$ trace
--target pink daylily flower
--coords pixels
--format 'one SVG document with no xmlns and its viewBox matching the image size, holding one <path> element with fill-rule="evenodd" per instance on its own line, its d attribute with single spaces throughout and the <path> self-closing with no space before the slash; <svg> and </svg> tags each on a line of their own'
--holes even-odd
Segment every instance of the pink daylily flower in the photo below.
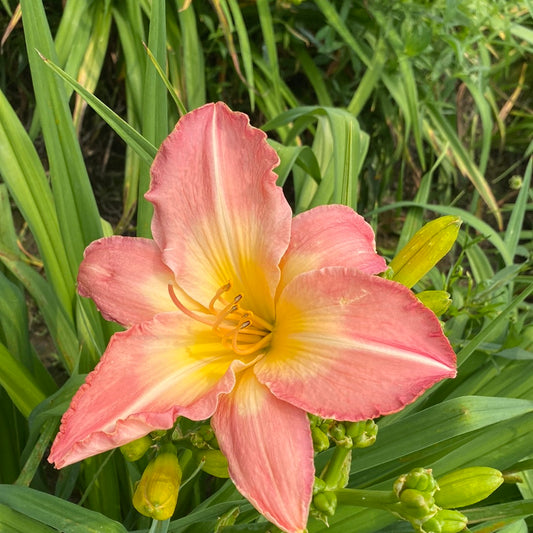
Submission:
<svg viewBox="0 0 533 533">
<path fill-rule="evenodd" d="M 350 208 L 337 205 L 321 206 L 294 217 L 272 170 L 280 161 L 261 131 L 251 127 L 245 114 L 231 112 L 223 103 L 205 105 L 183 117 L 161 147 L 152 166 L 152 183 L 146 198 L 154 204 L 153 240 L 117 236 L 96 241 L 87 248 L 78 276 L 78 293 L 93 299 L 104 316 L 129 328 L 113 336 L 99 364 L 73 398 L 48 458 L 59 468 L 132 441 L 158 429 L 170 429 L 178 416 L 211 421 L 236 487 L 267 518 L 288 533 L 305 531 L 314 478 L 313 449 L 307 412 L 336 420 L 358 421 L 398 411 L 439 380 L 455 376 L 455 356 L 435 316 L 402 285 L 374 276 L 385 269 L 385 262 L 375 251 L 374 235 L 369 225 Z"/>
</svg>

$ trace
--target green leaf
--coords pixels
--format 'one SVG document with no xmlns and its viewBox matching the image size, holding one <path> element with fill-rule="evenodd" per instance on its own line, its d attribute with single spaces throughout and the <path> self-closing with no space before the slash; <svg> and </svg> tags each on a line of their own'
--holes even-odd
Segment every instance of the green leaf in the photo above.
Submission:
<svg viewBox="0 0 533 533">
<path fill-rule="evenodd" d="M 15 405 L 23 415 L 27 418 L 34 408 L 47 397 L 42 391 L 33 377 L 23 364 L 18 361 L 7 349 L 1 342 L 0 345 L 0 385 L 4 388 Z"/>
<path fill-rule="evenodd" d="M 49 59 L 42 57 L 43 60 L 48 67 L 57 74 L 78 92 L 88 103 L 106 122 L 143 160 L 146 164 L 150 165 L 158 150 L 139 133 L 97 98 L 84 88 Z"/>
<path fill-rule="evenodd" d="M 530 193 L 531 179 L 533 163 L 533 159 L 530 158 L 529 162 L 525 171 L 520 191 L 513 207 L 509 221 L 505 232 L 504 241 L 508 248 L 511 257 L 515 256 L 520 238 L 520 234 L 523 227 L 526 212 L 527 208 L 528 196 Z"/>
<path fill-rule="evenodd" d="M 12 533 L 55 533 L 57 530 L 28 517 L 22 513 L 16 511 L 5 505 L 0 504 L 0 531 Z"/>
<path fill-rule="evenodd" d="M 126 533 L 127 531 L 121 524 L 101 514 L 48 494 L 26 487 L 11 485 L 0 485 L 0 503 L 9 507 L 13 510 L 44 524 L 52 527 L 64 533 L 110 533 Z"/>
<path fill-rule="evenodd" d="M 47 277 L 53 286 L 58 299 L 67 313 L 73 313 L 71 308 L 75 285 L 75 274 L 68 266 L 67 254 L 63 242 L 56 213 L 54 200 L 43 167 L 30 139 L 2 92 L 0 90 L 0 171 L 10 193 L 28 225 L 36 241 L 44 266 Z"/>
<path fill-rule="evenodd" d="M 533 401 L 508 398 L 496 398 L 477 396 L 468 396 L 445 401 L 417 413 L 408 416 L 389 424 L 387 416 L 380 424 L 379 435 L 376 444 L 352 460 L 351 474 L 364 470 L 369 470 L 373 467 L 392 460 L 397 459 L 463 434 L 533 411 Z"/>
<path fill-rule="evenodd" d="M 45 65 L 35 50 L 38 50 L 53 61 L 58 62 L 42 2 L 33 0 L 21 0 L 24 31 L 37 104 L 50 167 L 50 176 L 62 239 L 69 252 L 67 259 L 73 277 L 82 258 L 85 246 L 102 236 L 100 220 L 95 200 L 73 124 L 64 85 Z"/>
<path fill-rule="evenodd" d="M 428 114 L 433 126 L 437 129 L 443 140 L 443 142 L 448 143 L 453 153 L 454 158 L 457 165 L 463 174 L 466 175 L 475 187 L 495 217 L 499 227 L 503 225 L 501 213 L 492 191 L 485 178 L 466 150 L 455 132 L 439 110 L 432 104 L 428 102 L 427 107 Z M 434 132 L 430 124 L 424 123 L 426 133 L 429 137 L 434 139 Z"/>
</svg>

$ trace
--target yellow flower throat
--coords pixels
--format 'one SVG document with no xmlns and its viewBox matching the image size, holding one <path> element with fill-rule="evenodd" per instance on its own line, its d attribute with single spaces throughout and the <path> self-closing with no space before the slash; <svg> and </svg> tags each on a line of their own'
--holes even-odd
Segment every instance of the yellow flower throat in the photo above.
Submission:
<svg viewBox="0 0 533 533">
<path fill-rule="evenodd" d="M 242 294 L 237 294 L 230 303 L 222 296 L 231 289 L 231 282 L 227 282 L 217 290 L 208 307 L 200 305 L 201 313 L 194 312 L 187 308 L 178 298 L 172 285 L 168 284 L 168 291 L 171 299 L 178 309 L 191 318 L 211 327 L 214 333 L 220 337 L 223 345 L 233 351 L 236 355 L 243 356 L 252 355 L 264 348 L 270 343 L 273 327 L 269 322 L 256 315 L 252 311 L 245 309 L 240 306 L 243 296 Z"/>
</svg>

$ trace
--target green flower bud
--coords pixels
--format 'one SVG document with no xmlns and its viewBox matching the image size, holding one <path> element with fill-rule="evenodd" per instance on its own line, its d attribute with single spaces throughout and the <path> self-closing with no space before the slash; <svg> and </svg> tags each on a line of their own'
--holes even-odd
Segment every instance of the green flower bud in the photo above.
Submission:
<svg viewBox="0 0 533 533">
<path fill-rule="evenodd" d="M 352 439 L 353 447 L 356 448 L 365 448 L 374 444 L 377 437 L 378 427 L 374 420 L 369 419 L 362 421 L 345 423 L 346 431 L 346 435 Z"/>
<path fill-rule="evenodd" d="M 445 291 L 435 290 L 427 290 L 416 294 L 416 297 L 437 316 L 444 314 L 448 309 L 452 302 L 451 298 L 449 293 Z"/>
<path fill-rule="evenodd" d="M 318 427 L 313 427 L 311 430 L 312 439 L 314 451 L 317 453 L 328 449 L 330 445 L 329 439 L 327 435 Z"/>
<path fill-rule="evenodd" d="M 435 500 L 438 506 L 446 509 L 464 507 L 478 502 L 486 498 L 500 486 L 504 481 L 502 473 L 495 469 L 488 467 L 470 467 L 452 472 L 442 477 L 437 480 L 440 489 L 435 495 Z"/>
<path fill-rule="evenodd" d="M 467 522 L 467 517 L 458 511 L 443 509 L 437 512 L 432 518 L 423 523 L 422 528 L 426 533 L 458 533 L 466 528 Z"/>
<path fill-rule="evenodd" d="M 402 475 L 394 484 L 393 490 L 401 500 L 401 493 L 407 489 L 413 489 L 433 495 L 437 489 L 437 483 L 433 477 L 431 469 L 425 469 L 420 467 L 412 470 L 407 474 Z"/>
<path fill-rule="evenodd" d="M 341 423 L 335 423 L 330 429 L 329 433 L 333 440 L 338 443 L 342 443 L 345 439 L 346 431 L 344 425 Z"/>
<path fill-rule="evenodd" d="M 326 490 L 326 482 L 322 479 L 315 476 L 314 480 L 313 491 L 313 495 L 317 494 Z"/>
<path fill-rule="evenodd" d="M 435 501 L 433 497 L 430 493 L 422 492 L 415 489 L 404 489 L 400 495 L 400 500 L 403 505 L 404 515 L 407 519 L 420 519 L 434 514 L 435 510 Z"/>
<path fill-rule="evenodd" d="M 120 447 L 120 451 L 126 460 L 131 462 L 136 461 L 144 456 L 148 449 L 152 446 L 153 442 L 149 435 L 147 435 L 139 439 L 135 440 Z"/>
<path fill-rule="evenodd" d="M 330 491 L 322 492 L 315 495 L 313 499 L 313 503 L 316 509 L 322 513 L 328 516 L 332 516 L 335 514 L 337 503 L 337 497 L 335 493 Z"/>
<path fill-rule="evenodd" d="M 182 473 L 176 453 L 172 446 L 167 446 L 164 450 L 151 461 L 146 468 L 135 490 L 133 498 L 133 504 L 139 513 L 157 520 L 165 520 L 169 518 L 173 515 L 177 501 L 181 478 Z"/>
<path fill-rule="evenodd" d="M 220 450 L 210 449 L 205 450 L 198 450 L 195 455 L 198 462 L 204 461 L 202 468 L 202 470 L 209 474 L 219 478 L 229 478 L 228 465 L 227 459 Z"/>
<path fill-rule="evenodd" d="M 389 264 L 394 273 L 392 279 L 410 288 L 414 285 L 434 266 L 448 253 L 457 237 L 461 221 L 458 216 L 444 216 L 436 219 L 423 226 Z"/>
</svg>

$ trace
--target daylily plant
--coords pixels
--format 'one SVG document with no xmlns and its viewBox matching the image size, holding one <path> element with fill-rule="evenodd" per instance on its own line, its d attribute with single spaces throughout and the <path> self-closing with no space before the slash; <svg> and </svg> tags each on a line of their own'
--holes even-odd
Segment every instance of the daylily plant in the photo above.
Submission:
<svg viewBox="0 0 533 533">
<path fill-rule="evenodd" d="M 145 196 L 153 205 L 152 239 L 114 236 L 96 241 L 87 248 L 78 276 L 78 293 L 93 299 L 104 316 L 128 328 L 113 336 L 101 360 L 72 400 L 48 459 L 59 468 L 124 444 L 156 430 L 171 428 L 179 415 L 194 420 L 210 419 L 222 451 L 227 456 L 230 475 L 237 488 L 262 514 L 286 532 L 305 531 L 314 480 L 313 447 L 307 413 L 343 421 L 356 421 L 396 412 L 437 381 L 455 376 L 455 356 L 436 318 L 404 285 L 375 276 L 386 269 L 385 260 L 376 253 L 374 234 L 363 218 L 344 205 L 320 206 L 294 217 L 272 170 L 280 163 L 276 153 L 266 142 L 266 134 L 250 126 L 247 116 L 216 102 L 185 115 L 161 147 L 153 163 L 151 188 Z"/>
</svg>

